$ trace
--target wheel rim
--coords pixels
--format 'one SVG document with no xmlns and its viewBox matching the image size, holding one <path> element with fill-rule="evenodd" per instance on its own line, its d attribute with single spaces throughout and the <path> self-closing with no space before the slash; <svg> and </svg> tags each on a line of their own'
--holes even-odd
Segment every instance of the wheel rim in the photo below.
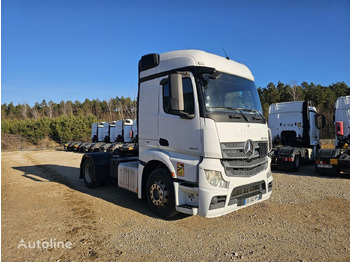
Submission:
<svg viewBox="0 0 350 262">
<path fill-rule="evenodd" d="M 150 198 L 152 202 L 155 206 L 163 206 L 167 205 L 168 201 L 168 191 L 166 186 L 164 182 L 160 180 L 158 180 L 153 183 L 150 188 Z"/>
<path fill-rule="evenodd" d="M 90 164 L 88 164 L 90 163 L 86 164 L 85 169 L 85 180 L 89 183 L 93 182 L 92 181 L 92 168 Z"/>
</svg>

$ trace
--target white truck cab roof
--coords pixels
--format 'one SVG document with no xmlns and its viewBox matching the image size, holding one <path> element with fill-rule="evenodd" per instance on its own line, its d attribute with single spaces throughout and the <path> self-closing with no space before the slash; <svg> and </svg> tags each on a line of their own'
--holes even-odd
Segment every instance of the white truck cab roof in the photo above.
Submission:
<svg viewBox="0 0 350 262">
<path fill-rule="evenodd" d="M 254 81 L 254 78 L 250 70 L 244 65 L 240 63 L 225 58 L 220 56 L 208 53 L 204 51 L 196 50 L 177 50 L 179 51 L 174 51 L 163 53 L 159 55 L 159 65 L 155 67 L 140 72 L 140 78 L 145 77 L 163 72 L 170 71 L 178 68 L 191 67 L 196 66 L 214 68 L 218 71 L 225 73 L 231 74 Z"/>
</svg>

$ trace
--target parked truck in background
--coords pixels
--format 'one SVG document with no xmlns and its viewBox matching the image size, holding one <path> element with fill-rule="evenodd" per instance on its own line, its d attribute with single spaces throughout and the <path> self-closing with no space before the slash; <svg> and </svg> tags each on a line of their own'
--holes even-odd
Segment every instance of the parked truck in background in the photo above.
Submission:
<svg viewBox="0 0 350 262">
<path fill-rule="evenodd" d="M 298 171 L 301 163 L 304 162 L 309 162 L 309 160 L 315 160 L 317 150 L 321 148 L 319 131 L 325 124 L 325 117 L 317 113 L 316 109 L 310 101 L 294 101 L 272 104 L 270 105 L 269 110 L 268 125 L 271 130 L 273 148 L 270 154 L 272 159 L 271 163 L 278 169 L 283 170 Z"/>
<path fill-rule="evenodd" d="M 339 175 L 341 172 L 344 173 L 350 174 L 350 96 L 344 96 L 338 98 L 335 103 L 335 114 L 334 118 L 335 122 L 335 130 L 336 140 L 334 149 L 322 149 L 318 151 L 317 158 L 315 164 L 315 172 L 324 175 Z"/>
<path fill-rule="evenodd" d="M 80 178 L 84 179 L 86 186 L 91 188 L 103 184 L 111 178 L 117 179 L 118 186 L 136 193 L 139 198 L 146 198 L 151 211 L 160 217 L 169 218 L 177 212 L 208 217 L 216 217 L 268 199 L 272 191 L 272 178 L 268 153 L 271 147 L 267 123 L 262 115 L 261 105 L 252 74 L 246 66 L 219 56 L 196 50 L 184 50 L 158 54 L 150 54 L 143 56 L 139 62 L 137 138 L 138 151 L 132 156 L 105 153 L 85 154 L 82 158 L 80 168 Z"/>
<path fill-rule="evenodd" d="M 130 143 L 133 142 L 132 128 L 133 126 L 133 120 L 129 119 L 127 119 L 123 121 L 123 139 L 122 141 L 126 143 Z"/>
<path fill-rule="evenodd" d="M 103 140 L 105 143 L 109 143 L 110 141 L 110 130 L 114 128 L 115 126 L 115 121 L 110 121 L 112 122 L 105 122 L 103 126 L 103 130 L 104 136 Z"/>
<path fill-rule="evenodd" d="M 91 131 L 91 142 L 84 142 L 76 141 L 68 142 L 64 144 L 64 148 L 68 151 L 87 152 L 97 152 L 101 151 L 106 152 L 112 152 L 116 149 L 124 148 L 124 143 L 130 143 L 129 147 L 133 147 L 137 139 L 137 120 L 126 119 L 117 121 L 105 122 L 93 123 Z M 113 150 L 109 150 L 112 145 Z"/>
<path fill-rule="evenodd" d="M 117 120 L 119 121 L 113 121 L 112 127 L 110 128 L 109 139 L 111 143 L 113 143 L 119 141 L 118 139 L 122 136 L 123 121 L 121 120 Z"/>
<path fill-rule="evenodd" d="M 122 142 L 128 143 L 133 142 L 134 122 L 137 123 L 137 120 L 126 119 L 124 120 L 113 121 L 115 122 L 113 128 L 110 128 L 110 141 L 111 143 L 118 142 Z"/>
<path fill-rule="evenodd" d="M 91 138 L 92 142 L 99 142 L 103 141 L 103 135 L 104 137 L 103 128 L 105 122 L 100 122 L 98 123 L 93 123 L 92 127 Z"/>
</svg>

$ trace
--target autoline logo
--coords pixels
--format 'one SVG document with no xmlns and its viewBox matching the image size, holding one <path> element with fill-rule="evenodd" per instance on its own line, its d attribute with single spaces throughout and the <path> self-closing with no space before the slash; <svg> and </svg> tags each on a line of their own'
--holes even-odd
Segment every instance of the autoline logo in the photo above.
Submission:
<svg viewBox="0 0 350 262">
<path fill-rule="evenodd" d="M 38 249 L 51 249 L 62 248 L 71 249 L 72 247 L 72 243 L 68 241 L 64 242 L 62 241 L 58 241 L 55 239 L 50 238 L 50 240 L 48 241 L 39 241 L 41 240 L 35 241 L 29 241 L 27 242 L 22 239 L 21 240 L 17 248 L 23 248 L 27 249 L 28 248 L 33 249 L 37 248 Z"/>
</svg>

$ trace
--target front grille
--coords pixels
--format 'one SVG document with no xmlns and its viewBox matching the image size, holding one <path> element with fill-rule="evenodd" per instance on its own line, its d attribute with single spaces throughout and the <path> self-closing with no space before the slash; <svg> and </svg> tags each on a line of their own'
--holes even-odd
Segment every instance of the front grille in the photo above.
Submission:
<svg viewBox="0 0 350 262">
<path fill-rule="evenodd" d="M 224 159 L 236 158 L 240 158 L 244 159 L 248 157 L 244 154 L 244 147 L 246 142 L 231 142 L 229 143 L 221 143 L 222 154 Z M 260 157 L 267 156 L 268 151 L 267 153 L 268 143 L 265 141 L 254 141 L 253 143 L 254 147 L 254 151 L 252 157 L 253 158 L 260 156 Z"/>
<path fill-rule="evenodd" d="M 222 161 L 224 165 L 227 176 L 232 177 L 250 177 L 255 175 L 261 172 L 266 169 L 268 164 L 267 159 L 264 163 L 254 167 L 243 167 L 245 168 L 237 167 L 226 167 L 225 164 L 226 165 L 225 161 Z"/>
<path fill-rule="evenodd" d="M 247 156 L 244 152 L 244 147 L 246 142 L 238 142 L 222 143 L 221 146 L 223 158 L 221 162 L 225 169 L 227 176 L 234 177 L 250 177 L 255 175 L 268 168 L 268 160 L 267 156 L 268 150 L 268 143 L 265 141 L 252 141 L 253 147 L 253 152 L 251 156 Z"/>
<path fill-rule="evenodd" d="M 247 194 L 251 194 L 260 192 L 264 194 L 266 193 L 266 185 L 264 181 L 260 181 L 260 182 L 255 183 L 238 187 L 232 190 L 230 198 L 235 198 L 247 195 Z"/>
</svg>

